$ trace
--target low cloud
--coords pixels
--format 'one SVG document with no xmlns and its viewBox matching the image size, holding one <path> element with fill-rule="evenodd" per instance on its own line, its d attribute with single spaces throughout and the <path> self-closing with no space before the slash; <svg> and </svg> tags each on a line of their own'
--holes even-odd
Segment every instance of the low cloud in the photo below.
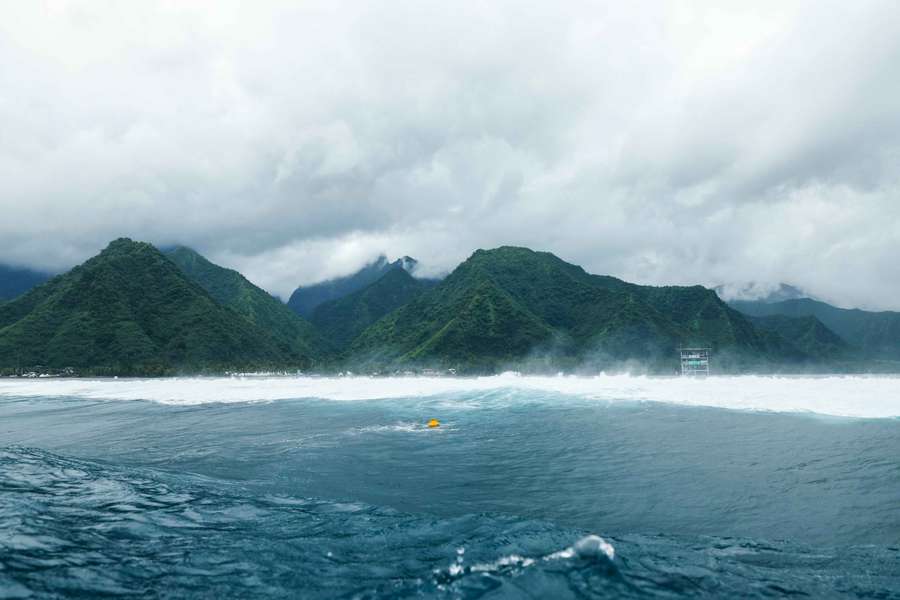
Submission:
<svg viewBox="0 0 900 600">
<path fill-rule="evenodd" d="M 77 264 L 120 235 L 166 244 L 189 244 L 285 298 L 295 286 L 351 271 L 380 253 L 416 256 L 431 274 L 449 270 L 477 248 L 513 244 L 549 250 L 590 270 L 645 283 L 787 282 L 843 305 L 900 309 L 900 170 L 900 6 L 893 2 L 775 2 L 725 8 L 721 3 L 593 2 L 528 7 L 515 2 L 481 3 L 393 2 L 379 7 L 333 2 L 162 2 L 125 5 L 111 2 L 29 2 L 7 6 L 0 33 L 0 262 L 57 270 Z"/>
</svg>

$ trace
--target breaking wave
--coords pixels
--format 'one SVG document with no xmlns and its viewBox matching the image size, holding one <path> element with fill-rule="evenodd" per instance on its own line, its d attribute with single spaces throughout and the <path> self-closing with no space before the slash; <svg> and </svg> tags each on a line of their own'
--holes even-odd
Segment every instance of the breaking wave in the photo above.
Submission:
<svg viewBox="0 0 900 600">
<path fill-rule="evenodd" d="M 8 379 L 0 381 L 0 397 L 68 397 L 97 400 L 144 400 L 175 405 L 269 401 L 312 398 L 341 401 L 434 397 L 443 395 L 484 394 L 506 390 L 551 394 L 555 403 L 566 397 L 607 402 L 659 402 L 678 405 L 714 407 L 737 410 L 819 414 L 842 417 L 875 418 L 900 418 L 900 378 L 887 376 L 725 376 L 702 379 L 624 375 L 572 376 L 540 377 L 507 373 L 499 376 L 469 378 L 441 377 L 248 377 L 139 379 Z"/>
</svg>

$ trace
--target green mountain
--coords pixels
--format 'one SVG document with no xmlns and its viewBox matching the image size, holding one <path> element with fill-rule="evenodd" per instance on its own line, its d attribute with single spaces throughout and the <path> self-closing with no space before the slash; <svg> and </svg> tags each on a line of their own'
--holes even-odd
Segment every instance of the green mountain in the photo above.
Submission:
<svg viewBox="0 0 900 600">
<path fill-rule="evenodd" d="M 13 299 L 23 294 L 38 285 L 48 280 L 51 275 L 26 269 L 0 265 L 0 302 Z"/>
<path fill-rule="evenodd" d="M 165 250 L 165 255 L 178 266 L 185 275 L 204 289 L 220 304 L 232 310 L 267 332 L 277 341 L 282 351 L 288 355 L 301 358 L 303 362 L 310 363 L 321 358 L 323 351 L 328 345 L 310 323 L 293 312 L 280 301 L 252 283 L 236 271 L 218 266 L 190 248 L 181 246 Z"/>
<path fill-rule="evenodd" d="M 408 303 L 422 293 L 436 285 L 436 281 L 415 279 L 404 268 L 390 269 L 379 279 L 365 288 L 344 297 L 322 303 L 313 311 L 312 322 L 325 338 L 331 341 L 340 348 L 344 348 L 367 327 L 388 313 Z"/>
<path fill-rule="evenodd" d="M 709 346 L 718 351 L 725 351 L 778 359 L 799 359 L 784 341 L 766 331 L 757 330 L 741 313 L 731 308 L 719 298 L 715 291 L 699 286 L 645 286 L 628 283 L 611 276 L 590 276 L 597 285 L 634 296 L 649 305 L 683 329 L 682 345 Z"/>
<path fill-rule="evenodd" d="M 778 334 L 790 342 L 798 351 L 811 358 L 831 360 L 851 357 L 852 349 L 846 342 L 835 333 L 829 329 L 819 320 L 813 316 L 793 317 L 782 315 L 772 315 L 768 316 L 753 317 L 749 319 L 757 328 Z"/>
<path fill-rule="evenodd" d="M 753 301 L 735 301 L 730 304 L 745 314 L 757 316 L 783 315 L 793 317 L 814 317 L 852 346 L 858 349 L 864 358 L 873 359 L 900 360 L 900 312 L 873 312 L 856 309 L 843 309 L 815 300 L 804 298 L 772 303 Z"/>
<path fill-rule="evenodd" d="M 593 275 L 550 254 L 512 247 L 477 251 L 441 283 L 367 328 L 350 346 L 351 357 L 363 364 L 396 366 L 408 364 L 488 371 L 526 362 L 549 365 L 610 365 L 634 359 L 658 368 L 675 368 L 677 347 L 684 345 L 709 345 L 717 353 L 720 366 L 803 359 L 808 358 L 777 333 L 757 329 L 744 316 L 727 306 L 713 291 L 700 287 L 655 287 L 634 285 L 611 277 Z"/>
<path fill-rule="evenodd" d="M 311 318 L 316 307 L 325 302 L 341 298 L 366 287 L 377 281 L 389 271 L 397 269 L 412 271 L 417 263 L 414 259 L 406 256 L 390 263 L 383 254 L 375 261 L 365 266 L 355 273 L 316 284 L 297 288 L 286 304 L 296 313 L 306 318 Z"/>
<path fill-rule="evenodd" d="M 83 372 L 126 374 L 158 374 L 181 370 L 193 372 L 234 367 L 297 364 L 301 359 L 286 353 L 267 332 L 215 301 L 203 288 L 191 281 L 170 260 L 149 244 L 119 238 L 98 255 L 67 273 L 56 277 L 13 301 L 0 305 L 0 369 L 41 366 L 53 368 L 75 367 Z"/>
<path fill-rule="evenodd" d="M 509 368 L 546 371 L 609 368 L 635 360 L 654 371 L 676 370 L 679 346 L 711 346 L 716 371 L 778 368 L 782 365 L 859 368 L 857 347 L 874 357 L 900 356 L 900 319 L 897 314 L 842 310 L 807 299 L 739 307 L 765 314 L 749 317 L 720 300 L 714 291 L 698 286 L 640 286 L 611 277 L 593 275 L 548 253 L 513 247 L 477 251 L 441 283 L 415 280 L 401 264 L 384 270 L 378 278 L 357 290 L 317 305 L 311 324 L 236 272 L 218 266 L 188 248 L 174 248 L 164 255 L 150 245 L 120 238 L 91 260 L 0 306 L 0 373 L 19 368 L 74 369 L 87 374 L 147 374 L 342 365 L 376 370 L 414 367 L 456 368 L 461 372 L 489 372 Z"/>
</svg>

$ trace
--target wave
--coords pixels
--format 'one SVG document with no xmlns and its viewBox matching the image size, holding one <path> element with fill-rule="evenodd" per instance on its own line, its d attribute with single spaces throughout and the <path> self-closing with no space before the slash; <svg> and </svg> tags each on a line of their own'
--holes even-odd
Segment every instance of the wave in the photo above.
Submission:
<svg viewBox="0 0 900 600">
<path fill-rule="evenodd" d="M 612 544 L 599 536 L 592 534 L 579 539 L 574 545 L 538 558 L 523 557 L 517 554 L 508 555 L 487 563 L 479 563 L 469 566 L 464 566 L 465 547 L 457 548 L 457 557 L 455 561 L 449 568 L 447 572 L 452 576 L 464 573 L 497 572 L 509 567 L 525 568 L 539 564 L 540 560 L 544 562 L 577 558 L 595 561 L 609 566 L 614 569 L 615 550 Z"/>
<path fill-rule="evenodd" d="M 290 496 L 258 495 L 226 481 L 76 459 L 38 449 L 0 446 L 0 540 L 0 597 L 100 596 L 134 594 L 149 598 L 245 598 L 422 597 L 435 598 L 528 597 L 577 598 L 730 597 L 894 597 L 900 583 L 900 548 L 867 545 L 827 547 L 737 538 L 625 534 L 603 538 L 543 521 L 483 513 L 444 518 L 406 513 L 358 502 L 339 502 Z"/>
<path fill-rule="evenodd" d="M 354 428 L 348 431 L 349 434 L 354 435 L 372 433 L 413 433 L 433 435 L 457 431 L 458 429 L 447 423 L 443 423 L 438 427 L 430 428 L 426 422 L 404 421 L 399 421 L 391 424 L 380 424 Z"/>
<path fill-rule="evenodd" d="M 573 376 L 523 376 L 513 373 L 487 377 L 264 377 L 133 379 L 52 379 L 36 380 L 14 379 L 0 380 L 0 398 L 67 397 L 97 400 L 143 400 L 175 405 L 270 401 L 311 398 L 340 401 L 352 401 L 481 394 L 505 390 L 515 390 L 554 395 L 553 402 L 568 397 L 609 402 L 658 402 L 688 406 L 702 406 L 739 410 L 818 414 L 841 417 L 874 418 L 900 418 L 900 378 L 887 376 L 716 376 L 703 379 L 623 375 Z M 478 408 L 477 397 L 472 407 Z"/>
</svg>

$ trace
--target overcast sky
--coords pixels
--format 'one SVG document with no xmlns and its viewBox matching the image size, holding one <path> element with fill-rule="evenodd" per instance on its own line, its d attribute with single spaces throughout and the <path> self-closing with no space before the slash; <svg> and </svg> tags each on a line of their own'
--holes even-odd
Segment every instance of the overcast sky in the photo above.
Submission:
<svg viewBox="0 0 900 600">
<path fill-rule="evenodd" d="M 587 269 L 645 283 L 789 282 L 841 305 L 900 309 L 900 1 L 804 2 L 542 2 L 503 1 L 269 2 L 0 1 L 0 262 L 57 270 L 82 262 L 115 237 L 126 236 L 161 244 L 185 243 L 285 298 L 296 285 L 351 271 L 378 254 L 415 256 L 431 274 L 450 269 L 476 249 L 512 244 L 548 250 Z"/>
</svg>

